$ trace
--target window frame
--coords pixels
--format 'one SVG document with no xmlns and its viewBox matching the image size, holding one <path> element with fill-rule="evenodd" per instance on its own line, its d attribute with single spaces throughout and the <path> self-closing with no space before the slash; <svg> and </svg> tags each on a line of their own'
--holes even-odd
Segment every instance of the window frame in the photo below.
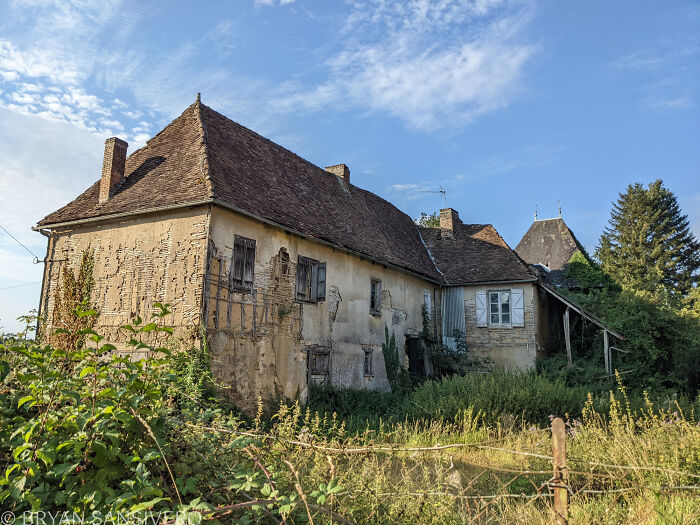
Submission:
<svg viewBox="0 0 700 525">
<path fill-rule="evenodd" d="M 374 348 L 370 347 L 363 347 L 364 356 L 363 363 L 364 377 L 374 377 L 374 373 L 373 358 Z"/>
<path fill-rule="evenodd" d="M 382 313 L 382 306 L 381 304 L 382 300 L 381 296 L 382 292 L 382 283 L 381 279 L 371 278 L 370 283 L 370 301 L 369 299 L 370 313 L 372 315 L 381 317 Z"/>
<path fill-rule="evenodd" d="M 256 248 L 256 240 L 235 234 L 234 237 L 234 243 L 232 251 L 231 266 L 229 276 L 231 289 L 244 292 L 251 292 L 254 287 Z M 249 273 L 250 280 L 245 279 Z"/>
<path fill-rule="evenodd" d="M 330 380 L 332 364 L 332 355 L 331 348 L 326 346 L 319 346 L 313 345 L 306 348 L 308 353 L 307 376 L 307 380 L 308 384 L 329 384 Z M 325 365 L 319 367 L 318 364 Z"/>
<path fill-rule="evenodd" d="M 510 289 L 495 289 L 487 291 L 487 308 L 488 326 L 510 328 L 513 326 L 512 321 L 513 312 L 512 305 L 512 294 Z M 504 312 L 508 317 L 508 322 L 503 321 L 503 303 L 501 299 L 501 294 L 508 294 L 508 312 Z M 498 303 L 493 303 L 491 299 L 492 294 L 498 294 Z M 494 304 L 498 304 L 498 311 L 493 313 L 492 308 Z M 493 322 L 493 315 L 498 314 L 498 322 Z"/>
<path fill-rule="evenodd" d="M 306 256 L 298 255 L 296 272 L 295 295 L 297 301 L 313 304 L 325 301 L 326 295 L 326 263 Z M 305 268 L 304 288 L 306 288 L 302 295 L 300 292 L 300 269 Z"/>
</svg>

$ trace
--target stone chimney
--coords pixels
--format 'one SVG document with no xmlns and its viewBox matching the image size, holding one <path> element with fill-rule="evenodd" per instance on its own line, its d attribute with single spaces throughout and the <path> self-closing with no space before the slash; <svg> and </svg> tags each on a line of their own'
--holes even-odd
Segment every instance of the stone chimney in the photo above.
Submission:
<svg viewBox="0 0 700 525">
<path fill-rule="evenodd" d="M 456 226 L 461 223 L 459 216 L 457 211 L 451 208 L 440 209 L 440 224 L 441 234 L 443 238 L 447 238 L 451 239 L 454 238 L 454 231 Z"/>
<path fill-rule="evenodd" d="M 335 175 L 341 179 L 346 187 L 348 187 L 350 183 L 350 171 L 346 164 L 339 164 L 325 167 L 325 171 L 326 171 Z"/>
<path fill-rule="evenodd" d="M 105 140 L 105 146 L 99 196 L 99 203 L 106 203 L 112 195 L 117 184 L 124 179 L 125 173 L 125 165 L 128 143 L 116 137 L 112 137 Z"/>
</svg>

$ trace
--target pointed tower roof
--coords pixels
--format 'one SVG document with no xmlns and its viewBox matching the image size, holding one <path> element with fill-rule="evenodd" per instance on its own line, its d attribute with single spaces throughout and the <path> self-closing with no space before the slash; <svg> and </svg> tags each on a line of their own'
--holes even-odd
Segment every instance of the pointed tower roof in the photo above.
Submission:
<svg viewBox="0 0 700 525">
<path fill-rule="evenodd" d="M 563 271 L 574 253 L 580 251 L 587 257 L 586 252 L 562 218 L 558 217 L 553 219 L 535 220 L 516 247 L 515 252 L 526 262 L 531 265 L 538 264 L 544 266 L 551 271 Z"/>
</svg>

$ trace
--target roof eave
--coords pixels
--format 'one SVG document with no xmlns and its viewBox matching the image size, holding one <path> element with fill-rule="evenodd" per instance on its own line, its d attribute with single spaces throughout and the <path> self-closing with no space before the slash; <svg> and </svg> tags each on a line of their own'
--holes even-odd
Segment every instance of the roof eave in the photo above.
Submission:
<svg viewBox="0 0 700 525">
<path fill-rule="evenodd" d="M 388 262 L 338 244 L 306 234 L 232 205 L 217 199 L 206 199 L 172 205 L 99 216 L 47 224 L 40 224 L 32 228 L 34 231 L 49 230 L 125 218 L 204 205 L 213 204 L 283 230 L 303 238 L 311 240 L 383 265 L 437 285 L 444 284 L 440 280 Z"/>
<path fill-rule="evenodd" d="M 165 206 L 136 210 L 112 214 L 102 215 L 54 223 L 44 224 L 38 224 L 31 229 L 35 231 L 49 230 L 66 227 L 75 226 L 86 224 L 136 216 L 143 215 L 184 208 L 194 207 L 202 205 L 210 204 L 214 201 L 211 199 L 206 199 L 202 200 L 192 201 Z"/>
<path fill-rule="evenodd" d="M 215 198 L 212 203 L 226 209 L 246 216 L 303 238 L 326 245 L 353 255 L 357 256 L 402 272 L 437 285 L 445 284 L 434 278 L 371 256 L 344 246 L 334 243 L 330 241 L 309 235 L 296 230 L 237 207 Z"/>
<path fill-rule="evenodd" d="M 465 282 L 456 284 L 448 284 L 449 287 L 462 286 L 487 285 L 499 285 L 513 283 L 519 284 L 522 283 L 526 283 L 537 282 L 537 279 L 533 278 L 528 279 L 510 280 L 498 280 Z"/>
</svg>

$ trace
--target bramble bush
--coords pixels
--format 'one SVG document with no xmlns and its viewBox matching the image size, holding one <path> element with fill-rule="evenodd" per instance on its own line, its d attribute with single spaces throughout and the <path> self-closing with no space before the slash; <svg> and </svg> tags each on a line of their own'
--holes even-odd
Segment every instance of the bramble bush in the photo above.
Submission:
<svg viewBox="0 0 700 525">
<path fill-rule="evenodd" d="M 65 339 L 77 342 L 85 337 L 89 344 L 73 350 L 38 344 L 29 340 L 8 340 L 0 346 L 0 508 L 19 514 L 28 511 L 69 512 L 93 519 L 103 519 L 108 513 L 179 512 L 181 520 L 198 523 L 217 508 L 227 507 L 237 520 L 259 520 L 262 515 L 285 519 L 300 513 L 300 493 L 283 454 L 259 453 L 261 441 L 238 432 L 243 423 L 209 396 L 212 392 L 210 381 L 186 381 L 209 367 L 201 361 L 187 368 L 183 356 L 174 356 L 162 343 L 173 331 L 160 323 L 169 312 L 167 306 L 156 303 L 158 311 L 148 323 L 139 318 L 122 329 L 132 334 L 128 346 L 135 351 L 146 352 L 149 356 L 135 361 L 129 352 L 120 353 L 89 327 Z M 309 496 L 327 497 L 329 480 L 321 487 L 309 487 Z M 78 308 L 75 313 L 77 319 L 95 315 L 95 311 Z M 205 430 L 213 424 L 219 431 Z"/>
</svg>

